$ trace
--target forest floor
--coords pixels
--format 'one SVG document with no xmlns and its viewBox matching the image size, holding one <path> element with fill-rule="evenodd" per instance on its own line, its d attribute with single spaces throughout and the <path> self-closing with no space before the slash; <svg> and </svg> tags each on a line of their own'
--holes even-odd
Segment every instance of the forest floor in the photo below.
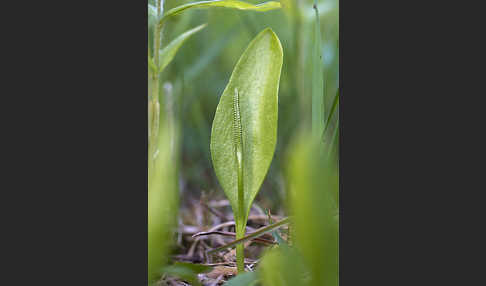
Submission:
<svg viewBox="0 0 486 286">
<path fill-rule="evenodd" d="M 211 199 L 201 196 L 200 198 L 190 197 L 185 199 L 179 211 L 179 223 L 174 252 L 170 260 L 174 262 L 182 262 L 202 265 L 210 267 L 210 271 L 198 274 L 198 280 L 205 286 L 211 286 L 222 285 L 237 274 L 236 265 L 236 253 L 235 248 L 228 248 L 212 254 L 207 254 L 208 250 L 225 245 L 235 239 L 235 225 L 232 211 L 228 200 L 215 198 Z M 267 233 L 259 237 L 244 243 L 245 253 L 245 271 L 254 271 L 258 267 L 259 259 L 265 250 L 277 244 L 271 233 Z M 271 224 L 270 219 L 274 222 L 284 218 L 283 213 L 269 216 L 269 212 L 261 208 L 256 199 L 250 211 L 246 231 L 248 235 L 258 229 Z M 164 275 L 156 285 L 168 285 L 172 286 L 191 285 L 186 281 L 177 277 Z M 288 227 L 284 226 L 279 229 L 280 236 L 286 241 L 288 236 Z"/>
</svg>

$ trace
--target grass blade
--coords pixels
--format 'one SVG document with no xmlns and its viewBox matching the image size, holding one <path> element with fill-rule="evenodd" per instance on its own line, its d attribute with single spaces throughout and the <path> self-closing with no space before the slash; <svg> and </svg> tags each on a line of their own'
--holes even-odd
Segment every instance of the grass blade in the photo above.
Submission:
<svg viewBox="0 0 486 286">
<path fill-rule="evenodd" d="M 161 50 L 159 58 L 159 73 L 163 71 L 166 66 L 170 63 L 183 43 L 193 35 L 207 26 L 207 24 L 203 24 L 196 27 L 180 35 Z"/>
<path fill-rule="evenodd" d="M 226 286 L 253 286 L 258 284 L 259 278 L 257 274 L 257 272 L 247 272 L 239 275 L 229 280 L 223 285 Z"/>
<path fill-rule="evenodd" d="M 324 141 L 324 137 L 326 132 L 327 131 L 330 124 L 330 122 L 338 105 L 339 101 L 339 90 L 338 90 L 335 97 L 334 98 L 331 109 L 329 113 L 328 117 L 326 121 L 324 129 L 322 133 L 322 138 Z M 338 126 L 338 125 L 339 124 L 335 125 Z"/>
<path fill-rule="evenodd" d="M 250 3 L 234 0 L 219 0 L 217 1 L 203 1 L 190 3 L 179 6 L 169 10 L 165 13 L 159 21 L 159 25 L 163 25 L 161 24 L 170 17 L 181 13 L 186 10 L 194 8 L 222 7 L 226 8 L 230 8 L 242 10 L 249 10 L 262 12 L 280 8 L 281 7 L 280 2 L 270 1 L 255 5 Z"/>
<path fill-rule="evenodd" d="M 315 0 L 313 8 L 314 8 L 316 18 L 314 26 L 314 43 L 312 59 L 312 66 L 313 70 L 312 75 L 312 132 L 315 137 L 319 137 L 324 129 L 325 112 L 324 102 L 323 69 L 322 65 L 321 46 L 321 36 L 320 29 L 319 12 L 317 6 L 316 0 Z"/>
</svg>

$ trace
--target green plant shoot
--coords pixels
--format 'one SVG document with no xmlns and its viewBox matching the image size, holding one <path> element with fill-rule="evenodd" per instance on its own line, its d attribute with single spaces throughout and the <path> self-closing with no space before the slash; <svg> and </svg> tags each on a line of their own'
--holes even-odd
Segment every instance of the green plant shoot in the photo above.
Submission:
<svg viewBox="0 0 486 286">
<path fill-rule="evenodd" d="M 261 32 L 254 38 L 240 58 L 236 65 L 218 104 L 212 126 L 210 148 L 212 160 L 216 175 L 230 202 L 234 214 L 236 226 L 236 239 L 242 238 L 245 234 L 246 224 L 251 205 L 264 179 L 270 165 L 275 149 L 277 134 L 278 104 L 278 91 L 283 58 L 282 46 L 277 36 L 271 29 L 267 28 Z M 244 263 L 243 244 L 238 244 L 236 249 L 238 273 L 244 271 Z"/>
</svg>

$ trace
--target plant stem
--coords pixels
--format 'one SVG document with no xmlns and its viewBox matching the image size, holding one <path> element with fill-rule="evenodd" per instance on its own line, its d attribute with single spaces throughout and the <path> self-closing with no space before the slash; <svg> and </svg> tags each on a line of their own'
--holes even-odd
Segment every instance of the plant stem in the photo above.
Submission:
<svg viewBox="0 0 486 286">
<path fill-rule="evenodd" d="M 239 106 L 239 94 L 236 88 L 233 99 L 233 141 L 235 153 L 235 157 L 238 171 L 237 178 L 238 204 L 236 214 L 236 239 L 244 238 L 246 223 L 247 218 L 244 207 L 244 198 L 243 175 L 243 141 L 240 109 Z M 244 272 L 244 246 L 241 244 L 236 246 L 236 257 L 238 273 Z"/>
<path fill-rule="evenodd" d="M 243 179 L 243 167 L 240 163 L 240 167 L 238 171 L 238 218 L 236 221 L 236 239 L 240 239 L 244 237 L 245 233 L 246 225 L 246 216 L 244 212 L 244 202 Z M 238 273 L 244 272 L 244 245 L 239 243 L 236 247 L 236 255 L 237 269 Z"/>
<path fill-rule="evenodd" d="M 161 25 L 156 25 L 154 33 L 154 62 L 158 70 L 159 66 L 159 55 L 160 43 L 160 39 Z M 162 0 L 157 0 L 157 16 L 158 20 L 160 18 L 161 10 Z"/>
<path fill-rule="evenodd" d="M 152 113 L 150 125 L 149 152 L 149 160 L 152 159 L 155 149 L 159 126 L 160 114 L 159 91 L 159 53 L 161 41 L 161 25 L 156 25 L 154 32 L 154 63 L 157 69 L 157 71 L 153 73 L 152 82 L 152 98 L 151 109 Z M 163 4 L 161 0 L 157 0 L 157 18 L 159 19 L 161 15 L 161 9 Z"/>
<path fill-rule="evenodd" d="M 245 271 L 244 268 L 244 244 L 238 244 L 236 247 L 236 255 L 237 267 L 237 271 L 239 274 Z"/>
</svg>

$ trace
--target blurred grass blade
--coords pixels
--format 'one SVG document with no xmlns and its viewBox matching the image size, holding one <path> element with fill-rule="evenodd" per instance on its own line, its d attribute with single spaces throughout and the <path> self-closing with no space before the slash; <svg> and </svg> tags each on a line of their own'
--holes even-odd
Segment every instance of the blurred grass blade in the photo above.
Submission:
<svg viewBox="0 0 486 286">
<path fill-rule="evenodd" d="M 262 284 L 266 286 L 310 286 L 307 282 L 306 278 L 308 277 L 308 269 L 303 265 L 302 260 L 295 248 L 293 248 L 282 245 L 281 247 L 270 249 L 272 250 L 267 251 L 261 260 L 259 267 L 259 272 Z M 311 286 L 317 286 L 317 284 Z"/>
<path fill-rule="evenodd" d="M 171 152 L 170 147 L 171 139 L 168 128 L 161 128 L 159 135 L 158 148 L 158 154 L 153 163 L 153 165 L 149 165 L 148 184 L 148 272 L 149 282 L 153 282 L 160 276 L 159 271 L 168 261 L 168 252 L 171 245 L 172 234 L 176 225 L 177 209 L 178 205 L 177 170 L 174 166 L 174 152 Z"/>
<path fill-rule="evenodd" d="M 196 62 L 188 68 L 187 72 L 185 72 L 184 79 L 189 83 L 204 71 L 206 71 L 206 68 L 217 56 L 222 54 L 222 50 L 228 46 L 226 45 L 234 39 L 238 35 L 237 30 L 240 27 L 232 27 L 225 33 L 220 36 L 218 40 L 212 43 L 209 48 L 201 53 L 198 57 Z"/>
<path fill-rule="evenodd" d="M 252 286 L 257 285 L 258 281 L 259 281 L 258 277 L 257 272 L 246 272 L 241 274 L 240 274 L 230 280 L 223 285 L 226 286 Z"/>
<path fill-rule="evenodd" d="M 203 24 L 192 29 L 185 32 L 172 41 L 165 47 L 160 51 L 159 62 L 160 67 L 159 68 L 159 72 L 162 72 L 166 66 L 170 63 L 183 43 L 193 35 L 199 31 L 206 27 L 207 24 Z"/>
<path fill-rule="evenodd" d="M 280 2 L 270 1 L 255 5 L 250 3 L 234 0 L 220 0 L 216 1 L 203 1 L 190 3 L 179 6 L 171 9 L 166 12 L 159 21 L 159 26 L 168 18 L 172 16 L 177 15 L 188 9 L 197 8 L 220 7 L 230 8 L 242 10 L 247 10 L 258 11 L 262 12 L 280 8 L 281 7 Z"/>
<path fill-rule="evenodd" d="M 338 191 L 339 175 L 337 166 L 330 156 L 321 155 L 321 141 L 315 141 L 315 136 L 303 132 L 293 144 L 289 158 L 287 172 L 289 183 L 290 207 L 293 218 L 293 227 L 295 231 L 295 244 L 301 252 L 304 262 L 310 271 L 311 281 L 309 285 L 317 285 L 338 286 L 338 229 L 339 223 L 336 217 L 338 213 Z"/>
<path fill-rule="evenodd" d="M 339 91 L 338 89 L 334 98 L 330 112 L 326 121 L 326 128 L 328 127 L 329 123 L 330 122 L 338 104 L 339 100 Z"/>
<path fill-rule="evenodd" d="M 330 156 L 333 152 L 338 151 L 339 143 L 339 119 L 338 119 L 332 136 L 330 140 L 330 143 L 328 148 L 327 155 Z"/>
<path fill-rule="evenodd" d="M 247 241 L 258 237 L 263 235 L 264 234 L 280 227 L 290 222 L 290 218 L 284 218 L 278 222 L 259 229 L 241 238 L 219 247 L 212 249 L 206 252 L 209 254 L 228 248 L 242 243 Z"/>
<path fill-rule="evenodd" d="M 196 274 L 207 272 L 211 270 L 211 267 L 199 264 L 176 262 L 175 264 L 162 268 L 161 274 L 167 274 L 172 276 L 176 276 L 189 282 L 195 286 L 200 286 L 201 284 Z"/>
<path fill-rule="evenodd" d="M 324 124 L 325 118 L 324 109 L 325 111 L 324 102 L 323 69 L 322 63 L 321 48 L 321 37 L 319 16 L 319 12 L 317 6 L 317 1 L 315 0 L 314 3 L 315 16 L 314 31 L 314 43 L 312 59 L 312 128 L 312 132 L 315 137 L 320 137 L 324 129 Z"/>
<path fill-rule="evenodd" d="M 334 98 L 331 109 L 328 115 L 328 117 L 326 121 L 324 129 L 322 133 L 322 137 L 323 141 L 325 139 L 324 137 L 328 129 L 333 116 L 335 111 L 336 111 L 339 101 L 339 90 L 338 90 L 335 97 Z M 339 126 L 338 124 L 335 126 Z"/>
<path fill-rule="evenodd" d="M 287 281 L 286 276 L 290 275 L 294 272 L 288 273 L 282 271 L 282 270 L 285 259 L 279 249 L 272 249 L 263 256 L 262 261 L 260 265 L 261 269 L 261 278 L 264 285 L 269 286 L 287 286 L 286 280 Z M 299 285 L 298 283 L 294 285 Z"/>
</svg>

